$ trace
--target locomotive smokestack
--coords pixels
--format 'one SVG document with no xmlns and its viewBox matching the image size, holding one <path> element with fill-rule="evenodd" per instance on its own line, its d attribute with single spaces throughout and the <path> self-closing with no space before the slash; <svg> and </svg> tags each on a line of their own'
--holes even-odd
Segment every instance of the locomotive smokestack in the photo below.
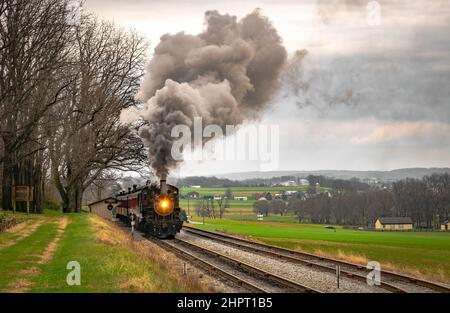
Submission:
<svg viewBox="0 0 450 313">
<path fill-rule="evenodd" d="M 160 186 L 161 194 L 167 194 L 167 188 L 166 181 L 167 180 L 164 179 L 160 180 Z"/>
</svg>

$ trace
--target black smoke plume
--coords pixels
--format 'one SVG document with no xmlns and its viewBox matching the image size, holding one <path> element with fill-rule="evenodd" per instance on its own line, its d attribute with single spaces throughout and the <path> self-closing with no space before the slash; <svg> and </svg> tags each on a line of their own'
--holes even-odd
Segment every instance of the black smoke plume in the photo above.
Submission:
<svg viewBox="0 0 450 313">
<path fill-rule="evenodd" d="M 227 125 L 239 125 L 245 120 L 256 120 L 266 107 L 277 88 L 279 76 L 285 62 L 287 54 L 280 37 L 270 21 L 256 10 L 239 20 L 234 16 L 211 11 L 205 12 L 205 31 L 197 35 L 190 35 L 183 32 L 163 35 L 155 49 L 153 57 L 148 66 L 140 92 L 139 99 L 145 102 L 144 107 L 136 112 L 128 111 L 122 113 L 123 120 L 129 120 L 132 113 L 144 119 L 149 124 L 140 130 L 140 134 L 149 150 L 149 158 L 150 164 L 160 178 L 165 178 L 171 169 L 176 167 L 178 161 L 174 160 L 171 155 L 172 144 L 177 138 L 171 137 L 171 130 L 176 125 L 185 124 L 193 130 L 194 117 L 202 117 L 203 126 L 214 124 L 223 128 Z"/>
</svg>

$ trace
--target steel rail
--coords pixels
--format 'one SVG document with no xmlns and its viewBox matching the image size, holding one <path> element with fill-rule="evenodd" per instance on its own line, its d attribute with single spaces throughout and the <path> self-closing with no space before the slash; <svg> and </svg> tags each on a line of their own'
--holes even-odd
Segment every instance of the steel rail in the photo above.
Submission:
<svg viewBox="0 0 450 313">
<path fill-rule="evenodd" d="M 319 293 L 321 292 L 310 287 L 305 286 L 297 282 L 288 279 L 273 273 L 263 270 L 245 262 L 236 260 L 217 252 L 201 246 L 189 242 L 181 239 L 174 239 L 175 242 L 180 244 L 190 249 L 196 250 L 200 252 L 208 255 L 222 260 L 234 266 L 239 269 L 247 272 L 262 279 L 271 281 L 276 284 L 288 289 L 296 292 L 313 293 Z"/>
<path fill-rule="evenodd" d="M 156 244 L 162 248 L 170 251 L 184 259 L 204 269 L 211 274 L 217 277 L 226 278 L 224 279 L 229 280 L 242 287 L 252 292 L 261 293 L 268 293 L 265 290 L 248 281 L 237 276 L 227 271 L 222 269 L 211 263 L 201 259 L 196 256 L 165 241 L 157 239 L 151 238 L 146 238 Z"/>
</svg>

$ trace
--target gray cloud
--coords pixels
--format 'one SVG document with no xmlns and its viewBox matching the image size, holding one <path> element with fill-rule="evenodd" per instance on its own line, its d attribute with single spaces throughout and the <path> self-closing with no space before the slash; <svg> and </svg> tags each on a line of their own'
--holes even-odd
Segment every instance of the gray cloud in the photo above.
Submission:
<svg viewBox="0 0 450 313">
<path fill-rule="evenodd" d="M 300 77 L 284 76 L 283 92 L 276 97 L 262 118 L 262 123 L 280 124 L 281 138 L 280 163 L 283 169 L 317 169 L 322 168 L 387 169 L 411 166 L 450 166 L 450 137 L 446 133 L 450 115 L 449 87 L 450 54 L 449 47 L 450 17 L 448 0 L 378 1 L 381 5 L 382 25 L 370 28 L 366 22 L 366 1 L 356 1 L 356 6 L 346 1 L 300 1 L 296 0 L 266 1 L 251 0 L 245 2 L 233 0 L 217 3 L 205 0 L 185 1 L 153 1 L 141 0 L 125 1 L 87 0 L 87 4 L 103 17 L 112 18 L 124 26 L 132 25 L 148 35 L 155 45 L 163 31 L 175 33 L 181 29 L 194 34 L 201 32 L 201 24 L 197 22 L 206 9 L 218 9 L 243 17 L 247 11 L 259 6 L 273 21 L 291 55 L 298 49 L 307 49 L 309 53 L 301 64 L 304 77 L 301 85 L 291 83 Z M 213 161 L 206 164 L 191 164 L 180 167 L 193 175 L 218 173 L 225 166 L 231 171 L 249 170 L 255 164 L 250 161 L 240 166 L 237 161 L 223 164 Z M 294 85 L 309 89 L 304 95 L 302 89 L 295 90 Z M 204 80 L 212 79 L 205 75 Z M 409 124 L 413 130 L 409 133 Z"/>
<path fill-rule="evenodd" d="M 349 119 L 373 117 L 383 120 L 426 120 L 450 123 L 450 64 L 449 9 L 439 11 L 443 0 L 429 5 L 421 2 L 425 10 L 425 15 L 434 17 L 433 22 L 417 24 L 410 12 L 419 12 L 421 6 L 417 4 L 414 11 L 400 11 L 404 3 L 400 1 L 397 5 L 391 4 L 382 4 L 383 25 L 372 27 L 363 24 L 363 16 L 351 14 L 365 9 L 366 1 L 333 1 L 332 3 L 319 1 L 319 12 L 326 22 L 322 31 L 354 30 L 344 37 L 335 40 L 346 40 L 347 46 L 354 47 L 352 53 L 343 53 L 326 50 L 331 42 L 322 42 L 308 51 L 300 51 L 291 60 L 283 79 L 286 86 L 283 100 L 295 102 L 300 108 L 314 107 L 319 115 L 331 119 Z M 403 14 L 399 24 L 397 14 Z M 420 13 L 416 20 L 422 20 Z"/>
</svg>

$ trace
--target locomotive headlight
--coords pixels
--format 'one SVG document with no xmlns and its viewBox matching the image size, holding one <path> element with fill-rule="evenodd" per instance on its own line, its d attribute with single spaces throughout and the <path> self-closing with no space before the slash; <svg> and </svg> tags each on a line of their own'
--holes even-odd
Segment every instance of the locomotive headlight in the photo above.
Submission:
<svg viewBox="0 0 450 313">
<path fill-rule="evenodd" d="M 165 209 L 166 208 L 170 205 L 169 204 L 168 200 L 164 199 L 160 202 L 160 204 L 161 208 Z"/>
<path fill-rule="evenodd" d="M 164 197 L 164 198 L 159 199 L 159 202 L 157 206 L 157 213 L 163 216 L 165 216 L 171 214 L 173 209 L 173 205 L 172 201 L 168 198 Z"/>
</svg>

